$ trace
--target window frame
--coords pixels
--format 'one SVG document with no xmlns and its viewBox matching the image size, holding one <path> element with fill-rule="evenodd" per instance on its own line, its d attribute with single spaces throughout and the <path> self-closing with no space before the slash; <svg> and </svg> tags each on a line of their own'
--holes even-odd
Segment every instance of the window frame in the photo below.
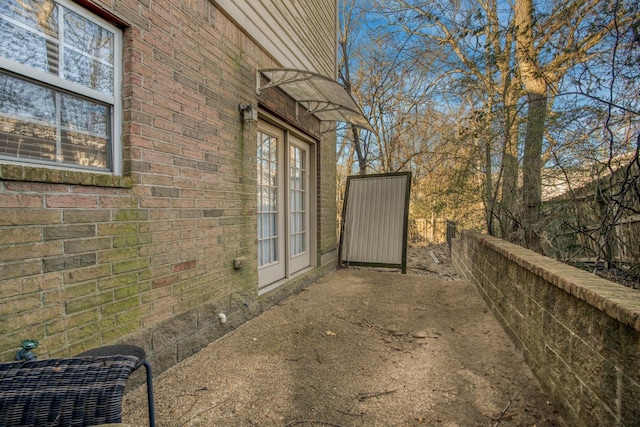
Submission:
<svg viewBox="0 0 640 427">
<path fill-rule="evenodd" d="M 51 0 L 55 3 L 75 13 L 112 33 L 114 37 L 113 80 L 113 95 L 108 94 L 82 85 L 3 57 L 0 63 L 0 70 L 15 77 L 29 81 L 34 84 L 60 92 L 108 105 L 110 110 L 110 136 L 106 149 L 106 155 L 110 166 L 103 170 L 79 165 L 74 165 L 31 159 L 26 159 L 7 156 L 0 156 L 0 162 L 28 167 L 40 167 L 73 171 L 121 176 L 123 167 L 122 120 L 123 47 L 123 34 L 122 29 L 91 11 L 67 0 Z"/>
</svg>

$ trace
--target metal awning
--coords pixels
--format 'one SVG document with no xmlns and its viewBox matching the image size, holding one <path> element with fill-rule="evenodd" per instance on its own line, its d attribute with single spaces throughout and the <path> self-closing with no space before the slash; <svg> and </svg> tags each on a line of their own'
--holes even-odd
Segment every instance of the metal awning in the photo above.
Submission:
<svg viewBox="0 0 640 427">
<path fill-rule="evenodd" d="M 313 114 L 322 121 L 345 122 L 351 125 L 369 130 L 373 130 L 364 115 L 344 86 L 334 80 L 320 74 L 308 71 L 288 68 L 257 69 L 256 82 L 256 91 L 258 95 L 265 89 L 273 87 L 279 87 L 297 102 L 296 106 L 300 105 L 305 108 L 307 113 Z M 262 85 L 261 75 L 266 77 L 269 81 Z"/>
</svg>

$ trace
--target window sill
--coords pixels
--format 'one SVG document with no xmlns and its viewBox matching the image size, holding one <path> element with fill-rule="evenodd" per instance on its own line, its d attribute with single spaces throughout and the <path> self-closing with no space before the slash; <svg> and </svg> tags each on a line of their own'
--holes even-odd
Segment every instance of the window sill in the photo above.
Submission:
<svg viewBox="0 0 640 427">
<path fill-rule="evenodd" d="M 133 181 L 130 177 L 126 177 L 104 174 L 81 171 L 64 170 L 18 165 L 0 164 L 0 180 L 36 182 L 62 184 L 104 187 L 110 187 L 129 188 L 133 187 Z"/>
</svg>

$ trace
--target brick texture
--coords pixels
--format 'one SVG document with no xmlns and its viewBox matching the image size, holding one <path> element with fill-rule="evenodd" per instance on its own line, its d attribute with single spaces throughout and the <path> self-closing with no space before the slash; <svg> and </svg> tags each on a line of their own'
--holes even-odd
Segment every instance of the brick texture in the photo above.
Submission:
<svg viewBox="0 0 640 427">
<path fill-rule="evenodd" d="M 276 89 L 264 91 L 259 99 L 255 93 L 255 69 L 279 66 L 208 0 L 139 2 L 96 0 L 96 11 L 104 10 L 124 22 L 123 129 L 124 177 L 0 164 L 0 359 L 12 360 L 22 339 L 36 339 L 41 343 L 36 353 L 42 357 L 67 356 L 101 345 L 122 342 L 140 345 L 146 349 L 157 373 L 162 371 L 335 267 L 335 134 L 320 132 L 320 123 L 312 116 L 295 117 L 295 102 Z M 238 107 L 240 103 L 257 105 L 315 140 L 317 196 L 316 267 L 267 295 L 258 297 L 256 230 L 256 124 L 243 124 Z M 235 258 L 246 257 L 243 268 L 234 268 Z M 219 312 L 227 313 L 228 322 L 222 326 L 218 319 Z"/>
<path fill-rule="evenodd" d="M 640 345 L 640 295 L 638 291 L 613 283 L 502 240 L 466 230 L 453 244 L 452 257 L 456 270 L 464 277 L 474 283 L 516 345 L 521 349 L 529 365 L 556 404 L 563 409 L 563 416 L 569 425 L 584 426 L 626 426 L 637 425 L 640 415 L 640 361 L 637 356 Z"/>
</svg>

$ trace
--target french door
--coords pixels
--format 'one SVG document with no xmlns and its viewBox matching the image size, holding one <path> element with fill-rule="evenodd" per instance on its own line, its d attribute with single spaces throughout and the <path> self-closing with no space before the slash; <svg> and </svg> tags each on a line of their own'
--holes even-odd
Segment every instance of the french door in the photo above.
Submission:
<svg viewBox="0 0 640 427">
<path fill-rule="evenodd" d="M 264 288 L 310 266 L 310 170 L 310 145 L 277 127 L 265 122 L 260 122 L 258 127 L 257 154 L 257 198 L 259 287 Z"/>
</svg>

